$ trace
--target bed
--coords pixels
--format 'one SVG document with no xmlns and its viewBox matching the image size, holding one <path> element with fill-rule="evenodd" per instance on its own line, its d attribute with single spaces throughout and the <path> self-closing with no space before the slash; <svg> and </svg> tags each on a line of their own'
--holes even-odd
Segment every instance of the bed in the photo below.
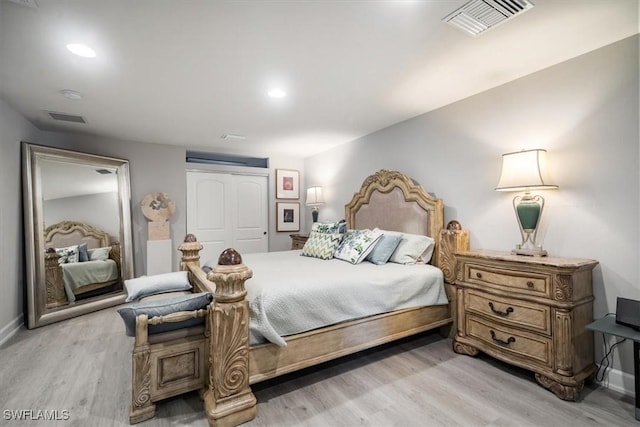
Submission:
<svg viewBox="0 0 640 427">
<path fill-rule="evenodd" d="M 181 269 L 187 271 L 194 292 L 211 292 L 215 299 L 207 308 L 205 333 L 199 335 L 207 344 L 207 373 L 201 383 L 205 409 L 210 425 L 220 426 L 241 424 L 254 418 L 256 414 L 256 401 L 250 389 L 252 384 L 434 328 L 442 328 L 444 333 L 453 323 L 450 300 L 454 295 L 441 283 L 452 278 L 453 251 L 466 249 L 469 240 L 457 238 L 455 233 L 443 230 L 443 202 L 431 195 L 405 175 L 396 171 L 382 170 L 366 178 L 360 189 L 345 207 L 346 222 L 349 229 L 381 229 L 434 237 L 435 243 L 430 265 L 397 265 L 398 269 L 436 270 L 439 281 L 434 305 L 398 304 L 389 312 L 384 298 L 377 300 L 382 305 L 377 314 L 357 313 L 356 318 L 340 320 L 327 326 L 305 325 L 302 332 L 294 330 L 269 334 L 269 328 L 256 328 L 256 319 L 261 311 L 256 299 L 264 276 L 277 273 L 269 273 L 265 266 L 274 263 L 302 263 L 306 261 L 297 250 L 267 256 L 263 254 L 248 254 L 243 257 L 231 248 L 222 253 L 214 269 L 205 276 L 199 262 L 198 242 L 184 243 L 180 249 L 183 253 Z M 130 422 L 138 422 L 153 416 L 155 406 L 148 390 L 157 389 L 157 362 L 150 362 L 147 322 L 161 322 L 165 320 L 142 317 L 138 327 L 143 339 L 136 338 L 138 353 L 134 355 L 133 398 Z M 322 261 L 316 259 L 316 263 L 335 263 L 345 271 L 379 267 L 365 264 L 352 265 L 340 260 Z M 175 355 L 174 343 L 164 341 L 162 351 Z M 185 376 L 193 379 L 198 373 L 197 363 Z M 283 313 L 294 310 L 297 302 L 293 302 Z M 283 287 L 287 287 L 287 275 L 282 274 Z M 175 316 L 189 317 L 197 314 L 180 313 Z M 355 278 L 342 277 L 347 283 Z M 177 340 L 175 348 L 185 343 Z M 362 295 L 362 301 L 370 296 Z"/>
<path fill-rule="evenodd" d="M 46 228 L 44 234 L 45 248 L 45 271 L 47 295 L 47 308 L 51 308 L 72 303 L 81 298 L 85 298 L 113 290 L 121 285 L 121 260 L 119 243 L 111 242 L 109 234 L 88 224 L 74 221 L 62 221 Z"/>
</svg>

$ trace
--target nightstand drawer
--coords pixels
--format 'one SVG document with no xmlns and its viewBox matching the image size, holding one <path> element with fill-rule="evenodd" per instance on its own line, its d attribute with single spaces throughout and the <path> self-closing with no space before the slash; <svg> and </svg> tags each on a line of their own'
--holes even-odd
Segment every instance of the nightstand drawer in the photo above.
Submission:
<svg viewBox="0 0 640 427">
<path fill-rule="evenodd" d="M 552 339 L 534 334 L 530 334 L 522 331 L 517 331 L 486 319 L 479 318 L 473 315 L 468 315 L 466 319 L 466 329 L 467 335 L 479 340 L 500 353 L 506 353 L 524 360 L 534 361 L 548 367 L 552 367 Z"/>
<path fill-rule="evenodd" d="M 467 311 L 487 316 L 497 321 L 507 324 L 551 335 L 551 322 L 550 307 L 530 302 L 514 299 L 503 298 L 478 291 L 472 290 L 466 290 L 464 307 Z"/>
<path fill-rule="evenodd" d="M 464 272 L 466 282 L 484 285 L 508 291 L 517 291 L 526 294 L 548 297 L 550 294 L 550 276 L 543 274 L 536 274 L 531 272 L 521 273 L 517 271 L 509 270 L 503 270 L 481 265 L 468 264 Z"/>
</svg>

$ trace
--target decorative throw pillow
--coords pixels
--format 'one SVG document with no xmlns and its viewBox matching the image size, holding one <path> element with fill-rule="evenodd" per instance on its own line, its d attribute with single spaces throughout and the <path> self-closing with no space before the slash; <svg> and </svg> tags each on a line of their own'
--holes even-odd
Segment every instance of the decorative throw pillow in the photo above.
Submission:
<svg viewBox="0 0 640 427">
<path fill-rule="evenodd" d="M 59 248 L 55 248 L 56 254 L 59 255 L 58 264 L 75 263 L 79 261 L 78 250 L 78 245 L 74 245 L 69 247 Z"/>
<path fill-rule="evenodd" d="M 84 262 L 89 261 L 88 249 L 87 248 L 87 243 L 82 243 L 78 245 L 78 248 L 79 262 Z"/>
<path fill-rule="evenodd" d="M 433 239 L 427 236 L 406 233 L 402 233 L 402 239 L 388 261 L 401 264 L 424 264 L 430 261 L 432 255 L 435 242 Z M 393 234 L 395 232 L 388 232 Z"/>
<path fill-rule="evenodd" d="M 317 232 L 325 234 L 331 234 L 340 233 L 341 223 L 336 222 L 334 223 L 321 223 L 317 222 L 312 225 L 311 232 Z M 346 232 L 346 222 L 344 228 Z"/>
<path fill-rule="evenodd" d="M 378 265 L 386 264 L 389 259 L 399 244 L 402 238 L 402 234 L 390 234 L 385 232 L 381 237 L 370 253 L 366 256 L 365 260 Z"/>
<path fill-rule="evenodd" d="M 161 293 L 177 291 L 190 290 L 192 287 L 188 279 L 188 273 L 185 271 L 174 272 L 154 275 L 125 280 L 124 283 L 128 294 L 126 302 L 137 300 L 146 296 Z"/>
<path fill-rule="evenodd" d="M 361 263 L 373 249 L 383 234 L 380 230 L 374 230 L 365 229 L 361 230 L 350 230 L 347 234 L 335 253 L 334 257 L 340 259 L 356 264 Z"/>
<path fill-rule="evenodd" d="M 90 262 L 91 261 L 106 260 L 109 258 L 109 254 L 111 249 L 111 247 L 103 247 L 99 248 L 96 248 L 87 250 Z"/>
<path fill-rule="evenodd" d="M 192 311 L 204 308 L 212 302 L 212 295 L 208 292 L 204 292 L 150 301 L 138 302 L 123 306 L 117 310 L 124 322 L 127 336 L 135 336 L 135 331 L 136 317 L 144 313 L 150 317 L 162 316 L 182 311 Z M 154 334 L 196 325 L 204 322 L 204 318 L 194 318 L 179 322 L 171 322 L 149 326 L 149 334 Z"/>
<path fill-rule="evenodd" d="M 312 257 L 327 260 L 332 258 L 342 239 L 342 235 L 338 233 L 325 233 L 312 230 L 308 238 L 303 247 L 301 254 L 303 256 Z"/>
</svg>

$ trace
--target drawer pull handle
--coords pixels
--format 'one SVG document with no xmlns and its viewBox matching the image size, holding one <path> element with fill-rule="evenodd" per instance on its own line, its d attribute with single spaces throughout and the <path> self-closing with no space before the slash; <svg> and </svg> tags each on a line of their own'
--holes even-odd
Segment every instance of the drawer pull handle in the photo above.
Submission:
<svg viewBox="0 0 640 427">
<path fill-rule="evenodd" d="M 495 309 L 493 304 L 494 303 L 490 302 L 488 304 L 493 313 L 494 313 L 500 316 L 507 317 L 510 313 L 514 312 L 514 309 L 511 307 L 507 307 L 506 311 L 502 311 Z"/>
<path fill-rule="evenodd" d="M 476 272 L 476 276 L 479 280 L 480 279 L 482 278 L 482 274 L 480 272 Z"/>
<path fill-rule="evenodd" d="M 534 282 L 531 281 L 527 281 L 526 284 L 528 287 L 529 288 L 534 288 Z"/>
<path fill-rule="evenodd" d="M 512 336 L 511 336 L 505 341 L 501 339 L 497 338 L 495 332 L 492 330 L 490 330 L 491 337 L 495 343 L 496 343 L 503 346 L 508 346 L 512 343 L 516 341 L 516 339 Z"/>
</svg>

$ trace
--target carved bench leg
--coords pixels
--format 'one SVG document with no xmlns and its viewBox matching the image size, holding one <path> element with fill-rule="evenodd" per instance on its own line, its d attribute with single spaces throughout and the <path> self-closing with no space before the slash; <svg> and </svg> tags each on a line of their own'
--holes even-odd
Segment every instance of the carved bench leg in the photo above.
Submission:
<svg viewBox="0 0 640 427">
<path fill-rule="evenodd" d="M 130 412 L 130 424 L 138 423 L 151 418 L 155 415 L 156 405 L 152 403 L 150 392 L 151 378 L 150 353 L 148 349 L 140 351 L 135 351 L 132 357 L 132 400 Z"/>
<path fill-rule="evenodd" d="M 134 348 L 132 356 L 132 401 L 130 411 L 130 424 L 134 424 L 152 418 L 155 414 L 156 406 L 152 403 L 151 396 L 151 365 L 150 348 L 148 342 L 148 317 L 145 315 L 139 315 L 136 319 L 136 332 Z"/>
</svg>

